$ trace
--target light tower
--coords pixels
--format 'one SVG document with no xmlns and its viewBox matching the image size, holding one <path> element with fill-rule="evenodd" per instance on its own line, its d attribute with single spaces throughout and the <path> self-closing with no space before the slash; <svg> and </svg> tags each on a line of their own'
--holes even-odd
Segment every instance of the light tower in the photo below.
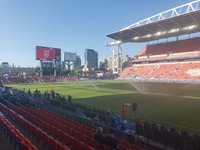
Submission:
<svg viewBox="0 0 200 150">
<path fill-rule="evenodd" d="M 114 42 L 109 43 L 105 46 L 110 47 L 111 47 L 112 53 L 112 66 L 113 74 L 117 74 L 121 72 L 122 70 L 121 58 L 122 52 L 122 45 L 121 47 L 122 42 L 120 41 L 116 41 Z"/>
</svg>

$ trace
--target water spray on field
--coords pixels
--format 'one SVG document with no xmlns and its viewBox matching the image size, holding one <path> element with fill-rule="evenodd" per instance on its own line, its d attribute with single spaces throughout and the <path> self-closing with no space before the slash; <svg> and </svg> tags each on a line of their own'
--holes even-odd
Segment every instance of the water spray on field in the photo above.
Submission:
<svg viewBox="0 0 200 150">
<path fill-rule="evenodd" d="M 98 90 L 98 88 L 92 81 L 88 81 L 88 84 L 92 85 L 92 87 L 96 90 Z"/>
<path fill-rule="evenodd" d="M 143 86 L 142 84 L 138 84 L 134 82 L 130 82 L 132 81 L 128 82 L 131 86 L 135 88 L 139 93 L 143 94 L 147 94 L 146 90 Z"/>
<path fill-rule="evenodd" d="M 194 84 L 188 84 L 184 86 L 180 89 L 182 90 L 183 89 L 190 89 L 194 87 Z"/>
<path fill-rule="evenodd" d="M 70 83 L 71 86 L 75 85 L 78 81 L 76 80 L 71 82 Z"/>
<path fill-rule="evenodd" d="M 82 81 L 92 86 L 92 88 L 94 88 L 96 90 L 100 89 L 95 85 L 93 81 L 89 80 L 85 80 L 87 81 Z M 80 82 L 76 80 L 72 82 L 70 82 L 70 85 L 71 87 L 77 85 L 75 84 L 79 82 L 80 84 Z"/>
</svg>

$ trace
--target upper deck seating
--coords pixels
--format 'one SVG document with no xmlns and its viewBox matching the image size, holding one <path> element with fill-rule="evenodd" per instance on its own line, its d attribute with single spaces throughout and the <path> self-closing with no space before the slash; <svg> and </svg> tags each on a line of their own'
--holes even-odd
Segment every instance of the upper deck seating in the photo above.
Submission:
<svg viewBox="0 0 200 150">
<path fill-rule="evenodd" d="M 159 55 L 175 53 L 191 52 L 195 51 L 200 50 L 200 39 L 199 37 L 197 38 L 188 39 L 184 40 L 176 41 L 165 43 L 150 45 L 147 46 L 139 52 L 138 56 L 148 56 Z"/>
</svg>

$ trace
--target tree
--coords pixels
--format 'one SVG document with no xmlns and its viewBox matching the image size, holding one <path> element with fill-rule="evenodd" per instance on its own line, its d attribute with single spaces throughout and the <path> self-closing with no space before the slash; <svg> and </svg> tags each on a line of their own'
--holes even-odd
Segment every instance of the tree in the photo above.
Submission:
<svg viewBox="0 0 200 150">
<path fill-rule="evenodd" d="M 69 75 L 69 71 L 65 69 L 66 70 L 61 70 L 60 76 L 61 74 L 61 76 L 65 76 Z"/>
<path fill-rule="evenodd" d="M 34 70 L 34 74 L 37 75 L 41 74 L 40 73 L 40 67 L 38 65 Z"/>
<path fill-rule="evenodd" d="M 78 68 L 74 68 L 70 73 L 70 75 L 77 76 L 81 76 L 82 74 L 82 70 Z"/>
</svg>

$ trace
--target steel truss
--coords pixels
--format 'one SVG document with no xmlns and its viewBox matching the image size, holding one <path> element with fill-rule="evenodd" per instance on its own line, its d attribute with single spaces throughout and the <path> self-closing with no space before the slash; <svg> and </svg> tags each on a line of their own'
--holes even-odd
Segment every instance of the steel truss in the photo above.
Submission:
<svg viewBox="0 0 200 150">
<path fill-rule="evenodd" d="M 131 25 L 120 30 L 121 31 L 127 30 L 133 28 L 145 25 L 156 22 L 167 19 L 182 15 L 196 11 L 200 10 L 200 0 L 195 0 L 197 1 L 193 1 L 189 3 L 187 3 L 185 4 L 171 9 L 155 15 L 142 20 L 135 23 Z M 198 22 L 197 19 L 196 21 Z"/>
</svg>

